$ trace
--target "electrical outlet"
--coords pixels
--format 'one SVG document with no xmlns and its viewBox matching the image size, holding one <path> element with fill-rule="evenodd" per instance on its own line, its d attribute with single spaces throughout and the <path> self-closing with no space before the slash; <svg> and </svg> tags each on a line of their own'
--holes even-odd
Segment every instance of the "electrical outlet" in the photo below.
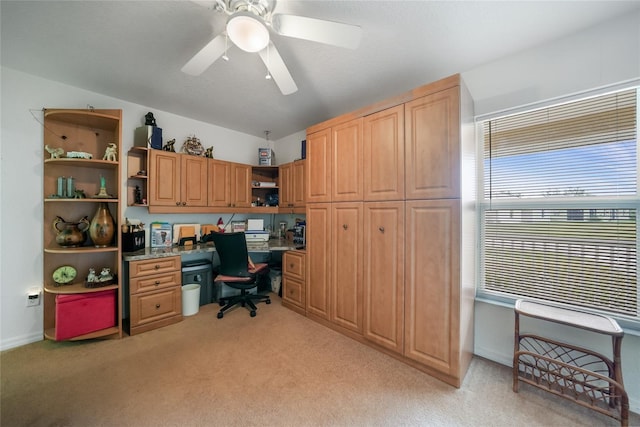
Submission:
<svg viewBox="0 0 640 427">
<path fill-rule="evenodd" d="M 27 301 L 27 307 L 37 306 L 40 305 L 40 293 L 30 293 L 32 294 L 28 294 Z"/>
</svg>

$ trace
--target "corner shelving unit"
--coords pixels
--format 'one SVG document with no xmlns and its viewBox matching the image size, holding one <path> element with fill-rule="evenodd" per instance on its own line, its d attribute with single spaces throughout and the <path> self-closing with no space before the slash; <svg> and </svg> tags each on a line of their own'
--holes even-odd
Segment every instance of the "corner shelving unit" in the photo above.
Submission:
<svg viewBox="0 0 640 427">
<path fill-rule="evenodd" d="M 43 277 L 44 299 L 44 338 L 56 340 L 56 295 L 84 295 L 109 290 L 115 290 L 115 325 L 71 337 L 65 340 L 81 340 L 101 337 L 122 338 L 121 309 L 121 276 L 120 271 L 121 247 L 121 234 L 117 223 L 121 217 L 120 188 L 121 128 L 121 110 L 90 110 L 44 109 L 43 176 Z M 57 232 L 52 225 L 58 216 L 66 222 L 77 222 L 86 216 L 90 222 L 101 203 L 106 203 L 115 223 L 114 237 L 110 245 L 103 247 L 96 247 L 88 236 L 79 247 L 61 247 L 56 241 Z M 85 286 L 85 280 L 91 267 L 99 271 L 105 267 L 110 269 L 115 281 L 106 286 L 91 288 Z M 71 265 L 76 269 L 77 275 L 73 283 L 65 285 L 57 285 L 52 278 L 54 270 L 63 265 Z M 84 191 L 86 198 L 74 198 L 70 194 L 58 195 L 58 177 L 73 177 L 76 189 Z M 107 148 L 112 142 L 116 148 L 116 161 L 101 160 Z M 69 150 L 90 154 L 92 158 L 65 158 Z M 60 158 L 51 158 L 46 146 L 50 148 L 62 148 L 65 154 Z M 102 178 L 109 197 L 95 197 L 100 191 Z"/>
</svg>

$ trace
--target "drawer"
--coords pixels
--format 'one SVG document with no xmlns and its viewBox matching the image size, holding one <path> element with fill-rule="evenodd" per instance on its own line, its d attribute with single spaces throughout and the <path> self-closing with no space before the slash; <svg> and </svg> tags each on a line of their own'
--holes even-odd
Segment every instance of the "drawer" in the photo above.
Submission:
<svg viewBox="0 0 640 427">
<path fill-rule="evenodd" d="M 131 295 L 138 293 L 145 292 L 172 287 L 173 286 L 180 286 L 182 280 L 180 271 L 176 271 L 163 274 L 150 274 L 145 276 L 132 278 L 129 282 L 130 287 L 129 291 Z"/>
<path fill-rule="evenodd" d="M 283 280 L 282 284 L 283 288 L 282 293 L 282 297 L 283 301 L 293 304 L 300 307 L 304 309 L 305 305 L 304 283 L 301 281 L 287 277 L 288 276 L 283 276 Z"/>
<path fill-rule="evenodd" d="M 181 287 L 177 287 L 131 296 L 130 311 L 130 322 L 132 328 L 138 326 L 157 321 L 177 315 L 181 315 L 182 311 L 181 291 Z"/>
<path fill-rule="evenodd" d="M 150 274 L 171 272 L 176 271 L 181 271 L 181 260 L 180 256 L 174 256 L 172 257 L 167 257 L 155 258 L 147 260 L 137 261 L 131 261 L 129 265 L 129 277 L 133 278 L 141 276 L 146 276 Z"/>
<path fill-rule="evenodd" d="M 305 259 L 304 254 L 299 252 L 293 251 L 288 251 L 284 253 L 283 258 L 282 266 L 283 272 L 283 276 L 287 276 L 298 279 L 304 282 L 305 278 Z"/>
</svg>

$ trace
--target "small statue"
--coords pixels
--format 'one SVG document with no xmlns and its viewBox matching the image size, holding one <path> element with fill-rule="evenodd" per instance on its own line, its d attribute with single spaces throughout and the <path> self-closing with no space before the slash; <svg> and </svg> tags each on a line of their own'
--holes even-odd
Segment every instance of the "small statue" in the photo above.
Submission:
<svg viewBox="0 0 640 427">
<path fill-rule="evenodd" d="M 162 148 L 164 151 L 175 152 L 175 150 L 174 145 L 176 141 L 175 138 L 168 141 L 167 142 Z"/>
<path fill-rule="evenodd" d="M 86 194 L 85 194 L 84 190 L 80 189 L 75 189 L 73 194 L 73 198 L 78 199 L 82 199 L 86 198 Z"/>
<path fill-rule="evenodd" d="M 148 126 L 156 126 L 156 121 L 152 112 L 148 112 L 145 116 L 145 125 Z"/>
<path fill-rule="evenodd" d="M 89 274 L 86 280 L 91 283 L 96 282 L 98 282 L 98 278 L 95 272 L 95 269 L 93 268 L 89 268 Z"/>
<path fill-rule="evenodd" d="M 64 153 L 64 149 L 59 147 L 57 148 L 51 148 L 47 145 L 45 145 L 45 149 L 49 152 L 51 156 L 50 158 L 53 159 L 59 159 Z"/>
<path fill-rule="evenodd" d="M 107 193 L 106 186 L 106 181 L 105 177 L 101 175 L 100 178 L 100 188 L 99 193 L 94 196 L 94 197 L 101 198 L 109 198 L 113 197 L 111 195 Z"/>
<path fill-rule="evenodd" d="M 137 204 L 142 204 L 142 193 L 140 187 L 137 185 L 136 184 L 134 191 L 134 203 Z"/>
<path fill-rule="evenodd" d="M 103 157 L 103 160 L 112 161 L 117 161 L 117 151 L 116 144 L 114 143 L 109 143 L 105 151 L 105 153 Z"/>
<path fill-rule="evenodd" d="M 106 268 L 103 268 L 101 272 L 98 280 L 101 282 L 103 282 L 108 281 L 113 279 L 113 276 L 112 276 L 109 268 L 105 267 Z"/>
<path fill-rule="evenodd" d="M 213 158 L 213 146 L 212 146 L 208 148 L 207 148 L 205 152 L 205 157 L 208 158 Z"/>
</svg>

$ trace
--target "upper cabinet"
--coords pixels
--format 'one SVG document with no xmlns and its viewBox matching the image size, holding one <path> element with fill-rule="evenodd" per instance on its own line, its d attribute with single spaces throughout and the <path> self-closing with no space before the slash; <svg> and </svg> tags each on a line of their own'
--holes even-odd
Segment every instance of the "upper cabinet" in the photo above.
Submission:
<svg viewBox="0 0 640 427">
<path fill-rule="evenodd" d="M 213 159 L 208 159 L 208 206 L 215 207 L 230 207 L 232 203 L 231 198 L 231 164 L 230 162 Z"/>
<path fill-rule="evenodd" d="M 296 161 L 280 165 L 279 170 L 279 180 L 280 184 L 279 201 L 279 213 L 304 213 L 305 199 L 305 170 L 306 160 L 298 160 Z"/>
<path fill-rule="evenodd" d="M 406 188 L 406 199 L 431 199 L 454 198 L 460 197 L 460 91 L 458 87 L 454 87 L 421 97 L 405 104 L 405 129 L 406 133 L 405 154 Z"/>
<path fill-rule="evenodd" d="M 186 155 L 160 150 L 151 150 L 149 160 L 150 169 L 149 174 L 150 185 L 149 190 L 149 206 L 169 206 L 179 208 L 185 208 L 207 206 L 207 159 L 202 157 Z"/>
<path fill-rule="evenodd" d="M 43 322 L 45 338 L 56 340 L 78 340 L 102 337 L 121 338 L 121 241 L 118 222 L 121 217 L 120 177 L 121 141 L 121 110 L 82 110 L 48 109 L 44 112 L 43 171 L 43 266 L 44 310 Z"/>
<path fill-rule="evenodd" d="M 364 117 L 364 146 L 363 150 L 364 156 L 364 201 L 404 200 L 405 193 L 405 180 L 404 167 L 405 161 L 404 114 L 404 105 L 399 105 Z"/>
<path fill-rule="evenodd" d="M 308 162 L 305 173 L 306 203 L 331 202 L 331 185 L 332 181 L 331 174 L 332 133 L 331 128 L 327 128 L 307 135 L 307 157 L 314 162 Z"/>
<path fill-rule="evenodd" d="M 332 161 L 332 201 L 363 201 L 363 118 L 357 118 L 333 127 L 332 132 L 331 149 L 332 153 L 331 157 Z"/>
</svg>

